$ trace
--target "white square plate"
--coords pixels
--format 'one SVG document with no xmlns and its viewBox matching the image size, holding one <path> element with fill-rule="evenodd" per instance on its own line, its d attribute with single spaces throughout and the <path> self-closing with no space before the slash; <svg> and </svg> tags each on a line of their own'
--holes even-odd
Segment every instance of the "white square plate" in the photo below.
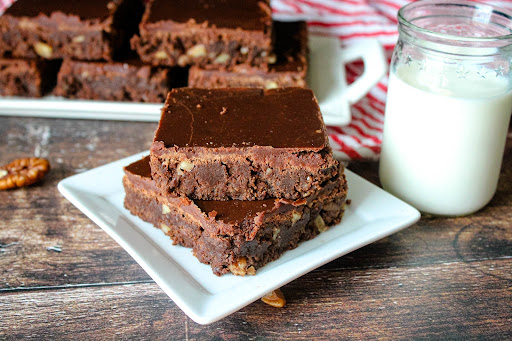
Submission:
<svg viewBox="0 0 512 341">
<path fill-rule="evenodd" d="M 420 212 L 346 169 L 346 175 L 349 187 L 349 199 L 353 201 L 348 207 L 342 222 L 311 240 L 301 243 L 296 249 L 285 252 L 279 259 L 259 269 L 255 276 L 239 277 L 229 274 L 217 278 L 212 272 L 210 266 L 199 263 L 188 248 L 173 246 L 171 240 L 160 230 L 132 215 L 123 207 L 124 191 L 122 184 L 123 167 L 139 159 L 148 153 L 144 152 L 73 176 L 61 181 L 58 186 L 59 192 L 104 230 L 132 256 L 163 290 L 190 318 L 201 324 L 212 323 L 232 313 L 258 299 L 267 293 L 280 287 L 316 268 L 350 252 L 396 232 L 416 222 L 420 217 Z"/>
</svg>

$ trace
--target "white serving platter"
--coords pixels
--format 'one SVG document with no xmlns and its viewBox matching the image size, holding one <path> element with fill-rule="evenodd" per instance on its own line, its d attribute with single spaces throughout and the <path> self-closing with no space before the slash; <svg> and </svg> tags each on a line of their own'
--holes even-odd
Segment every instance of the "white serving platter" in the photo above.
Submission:
<svg viewBox="0 0 512 341">
<path fill-rule="evenodd" d="M 310 66 L 308 76 L 308 83 L 315 93 L 319 101 L 326 125 L 344 125 L 349 123 L 351 118 L 350 109 L 350 104 L 354 103 L 367 93 L 384 75 L 386 71 L 386 63 L 383 51 L 378 42 L 372 40 L 342 49 L 338 39 L 312 36 L 309 41 L 310 53 Z M 49 96 L 41 98 L 0 97 L 0 115 L 80 119 L 143 121 L 157 122 L 160 117 L 161 104 L 64 99 L 60 97 Z M 346 81 L 344 64 L 360 57 L 365 63 L 365 73 L 355 82 L 348 86 Z"/>
<path fill-rule="evenodd" d="M 174 246 L 169 238 L 160 230 L 132 215 L 123 207 L 124 191 L 122 184 L 123 167 L 139 159 L 148 153 L 144 152 L 73 176 L 63 180 L 58 185 L 59 192 L 111 236 L 115 241 L 129 253 L 162 289 L 190 318 L 201 324 L 212 323 L 242 308 L 266 294 L 315 269 L 339 257 L 382 238 L 386 237 L 413 224 L 421 217 L 417 210 L 346 169 L 346 175 L 349 187 L 349 199 L 353 202 L 348 207 L 342 222 L 311 240 L 300 244 L 296 249 L 285 252 L 279 259 L 259 269 L 255 276 L 239 277 L 229 274 L 217 278 L 212 272 L 210 266 L 202 264 L 192 255 L 191 250 L 180 246 Z"/>
</svg>

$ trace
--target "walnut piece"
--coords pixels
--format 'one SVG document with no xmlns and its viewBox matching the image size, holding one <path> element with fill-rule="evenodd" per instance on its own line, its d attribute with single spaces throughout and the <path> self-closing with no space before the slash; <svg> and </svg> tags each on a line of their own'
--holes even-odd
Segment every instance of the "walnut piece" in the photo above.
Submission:
<svg viewBox="0 0 512 341">
<path fill-rule="evenodd" d="M 170 233 L 171 230 L 169 226 L 165 224 L 162 223 L 161 226 L 160 225 L 162 231 L 166 234 Z"/>
<path fill-rule="evenodd" d="M 183 67 L 189 64 L 190 62 L 190 60 L 188 56 L 186 55 L 181 55 L 178 57 L 177 64 L 182 67 Z"/>
<path fill-rule="evenodd" d="M 190 171 L 194 168 L 194 164 L 188 161 L 184 160 L 178 166 L 177 174 L 179 175 L 183 175 L 186 172 Z"/>
<path fill-rule="evenodd" d="M 247 273 L 247 262 L 245 257 L 241 257 L 236 261 L 238 262 L 229 265 L 228 268 L 234 275 L 241 276 L 245 276 Z"/>
<path fill-rule="evenodd" d="M 274 307 L 280 308 L 285 306 L 286 302 L 286 300 L 280 289 L 277 289 L 262 297 L 261 300 L 265 303 Z"/>
<path fill-rule="evenodd" d="M 167 59 L 168 57 L 167 53 L 164 51 L 159 51 L 155 53 L 154 57 L 158 59 Z"/>
<path fill-rule="evenodd" d="M 187 51 L 187 55 L 193 58 L 197 58 L 206 56 L 207 52 L 205 46 L 202 44 L 197 44 L 192 47 Z"/>
<path fill-rule="evenodd" d="M 18 159 L 13 161 L 7 165 L 0 168 L 0 190 L 12 189 L 14 188 L 27 186 L 35 183 L 41 180 L 50 169 L 50 165 L 48 160 L 40 158 L 24 158 L 22 159 Z"/>
<path fill-rule="evenodd" d="M 81 43 L 85 41 L 85 36 L 83 35 L 80 35 L 73 37 L 72 40 L 73 43 Z"/>
<path fill-rule="evenodd" d="M 248 275 L 254 276 L 256 273 L 256 268 L 255 270 L 254 266 L 250 265 L 247 269 L 247 271 L 246 271 Z"/>
<path fill-rule="evenodd" d="M 213 62 L 215 64 L 224 64 L 229 61 L 230 57 L 227 53 L 222 53 L 218 56 L 217 56 Z"/>
<path fill-rule="evenodd" d="M 267 81 L 265 84 L 265 89 L 274 89 L 279 87 L 279 85 L 274 81 Z"/>
<path fill-rule="evenodd" d="M 323 232 L 327 230 L 327 227 L 324 220 L 323 219 L 320 214 L 315 218 L 315 219 L 314 223 L 317 228 L 320 231 L 318 232 Z"/>
<path fill-rule="evenodd" d="M 280 228 L 274 228 L 273 231 L 273 237 L 272 235 L 273 240 L 276 240 L 279 235 L 280 231 Z"/>
<path fill-rule="evenodd" d="M 40 57 L 47 58 L 47 59 L 52 57 L 53 49 L 51 46 L 45 43 L 41 42 L 36 42 L 34 45 L 34 49 L 35 51 Z"/>
<path fill-rule="evenodd" d="M 162 214 L 169 214 L 171 212 L 170 207 L 165 204 L 163 204 L 162 207 Z"/>
<path fill-rule="evenodd" d="M 302 214 L 296 211 L 293 211 L 292 216 L 292 224 L 294 224 L 302 218 Z"/>
<path fill-rule="evenodd" d="M 244 46 L 240 48 L 240 53 L 243 55 L 248 54 L 249 50 L 249 48 L 245 46 Z"/>
</svg>

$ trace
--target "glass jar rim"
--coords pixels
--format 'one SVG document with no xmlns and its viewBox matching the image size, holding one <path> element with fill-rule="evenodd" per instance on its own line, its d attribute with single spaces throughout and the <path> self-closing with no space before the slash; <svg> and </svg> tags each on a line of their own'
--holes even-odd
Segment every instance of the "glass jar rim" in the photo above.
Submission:
<svg viewBox="0 0 512 341">
<path fill-rule="evenodd" d="M 404 12 L 420 6 L 437 5 L 455 5 L 473 8 L 476 10 L 481 10 L 485 8 L 484 12 L 489 13 L 495 13 L 511 21 L 512 24 L 512 11 L 501 8 L 495 6 L 474 1 L 460 0 L 420 0 L 408 4 L 400 8 L 398 12 L 398 20 L 399 24 L 413 30 L 424 34 L 433 38 L 438 38 L 444 40 L 472 42 L 489 42 L 507 40 L 512 40 L 512 33 L 504 35 L 481 37 L 463 36 L 459 36 L 447 33 L 436 32 L 414 24 L 409 20 L 405 18 Z"/>
</svg>

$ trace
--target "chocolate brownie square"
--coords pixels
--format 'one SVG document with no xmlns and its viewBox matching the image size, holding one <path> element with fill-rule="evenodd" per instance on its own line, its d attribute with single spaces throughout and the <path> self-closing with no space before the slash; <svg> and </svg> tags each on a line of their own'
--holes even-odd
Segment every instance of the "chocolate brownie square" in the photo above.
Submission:
<svg viewBox="0 0 512 341">
<path fill-rule="evenodd" d="M 60 65 L 60 61 L 43 61 L 16 59 L 0 59 L 0 96 L 15 96 L 38 97 L 42 96 L 50 91 L 55 85 L 58 70 Z"/>
<path fill-rule="evenodd" d="M 126 167 L 123 182 L 126 194 L 124 204 L 131 213 L 159 228 L 177 244 L 192 248 L 194 254 L 200 262 L 211 265 L 214 274 L 221 275 L 230 272 L 236 275 L 254 275 L 257 269 L 278 258 L 286 251 L 297 247 L 299 242 L 311 239 L 331 225 L 339 223 L 344 213 L 347 189 L 342 167 L 335 177 L 325 182 L 318 191 L 306 198 L 297 200 L 271 199 L 256 201 L 212 201 L 192 200 L 171 194 L 162 194 L 151 178 L 149 161 L 147 157 Z"/>
<path fill-rule="evenodd" d="M 213 200 L 261 200 L 267 198 L 297 199 L 306 197 L 319 190 L 325 182 L 337 175 L 339 163 L 334 159 L 329 144 L 324 123 L 315 96 L 311 90 L 302 88 L 260 89 L 203 89 L 183 88 L 172 90 L 168 95 L 150 151 L 152 174 L 157 185 L 164 190 L 196 199 Z"/>
<path fill-rule="evenodd" d="M 239 64 L 258 66 L 265 66 L 270 56 L 271 48 L 271 11 L 268 0 L 226 0 L 222 1 L 214 0 L 155 0 L 148 2 L 144 16 L 140 25 L 140 33 L 131 39 L 132 48 L 137 51 L 142 61 L 156 65 L 178 66 L 197 65 L 202 67 L 223 68 L 230 68 Z"/>
<path fill-rule="evenodd" d="M 190 68 L 189 75 L 189 86 L 199 88 L 251 87 L 271 88 L 284 87 L 306 87 L 306 80 L 308 44 L 308 34 L 306 22 L 285 22 L 273 21 L 273 51 L 272 58 L 267 69 L 256 67 L 236 66 L 231 70 L 224 70 L 206 69 L 195 65 Z"/>
<path fill-rule="evenodd" d="M 163 103 L 169 90 L 173 86 L 186 86 L 186 70 L 171 69 L 160 67 L 154 67 L 142 64 L 139 59 L 130 59 L 123 62 L 95 62 L 79 61 L 67 59 L 63 63 L 58 76 L 57 86 L 55 90 L 55 95 L 71 98 L 117 101 L 150 102 Z"/>
<path fill-rule="evenodd" d="M 90 0 L 86 1 L 74 0 L 59 1 L 53 0 L 18 0 L 12 4 L 0 18 L 0 55 L 6 57 L 55 59 L 64 58 L 73 58 L 83 60 L 110 60 L 118 54 L 122 54 L 129 46 L 129 39 L 137 30 L 144 8 L 142 0 Z"/>
</svg>

